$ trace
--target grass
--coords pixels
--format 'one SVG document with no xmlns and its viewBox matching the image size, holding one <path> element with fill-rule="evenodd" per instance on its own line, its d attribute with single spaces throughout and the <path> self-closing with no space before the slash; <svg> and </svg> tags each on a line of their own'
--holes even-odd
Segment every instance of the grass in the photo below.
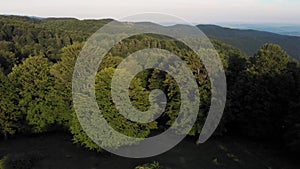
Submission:
<svg viewBox="0 0 300 169">
<path fill-rule="evenodd" d="M 275 169 L 279 168 L 290 169 L 298 169 L 300 165 L 296 158 L 287 157 L 287 154 L 275 149 L 272 145 L 268 145 L 231 137 L 217 138 L 211 139 L 204 144 L 196 145 L 194 138 L 187 138 L 174 148 L 163 154 L 155 157 L 143 159 L 132 159 L 120 157 L 109 153 L 98 153 L 89 151 L 82 148 L 71 143 L 71 136 L 63 133 L 49 133 L 49 134 L 27 137 L 19 137 L 6 141 L 0 140 L 0 159 L 10 156 L 18 156 L 18 154 L 24 154 L 32 152 L 38 152 L 43 154 L 43 158 L 35 161 L 33 169 L 133 169 L 138 166 L 142 166 L 145 164 L 151 164 L 157 162 L 166 169 L 215 169 L 219 168 L 234 169 Z"/>
</svg>

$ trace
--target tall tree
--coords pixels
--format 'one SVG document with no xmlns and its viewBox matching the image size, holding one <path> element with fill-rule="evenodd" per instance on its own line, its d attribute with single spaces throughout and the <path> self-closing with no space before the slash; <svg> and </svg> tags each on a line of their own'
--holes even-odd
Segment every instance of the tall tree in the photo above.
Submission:
<svg viewBox="0 0 300 169">
<path fill-rule="evenodd" d="M 111 93 L 111 81 L 115 68 L 106 68 L 99 71 L 97 75 L 96 82 L 95 90 L 98 104 L 100 109 L 103 116 L 112 128 L 117 131 L 126 135 L 133 137 L 139 138 L 143 138 L 147 137 L 150 133 L 150 131 L 157 128 L 156 122 L 152 122 L 144 124 L 130 121 L 121 115 L 116 108 L 112 100 Z M 107 133 L 107 130 L 104 130 L 103 126 L 96 121 L 101 116 L 97 114 L 93 114 L 91 118 L 84 118 L 84 120 L 94 128 L 88 132 L 94 138 L 100 138 L 99 141 L 101 140 L 101 137 L 110 137 L 109 141 L 106 140 L 102 142 L 102 146 L 113 148 L 118 148 L 122 146 L 135 144 L 136 143 L 126 139 L 120 140 L 120 138 L 112 133 Z M 129 96 L 134 106 L 141 111 L 145 111 L 149 108 L 149 104 L 148 99 L 149 93 L 141 85 L 141 79 L 136 78 L 131 82 Z M 86 134 L 83 130 L 78 122 L 78 119 L 75 117 L 73 122 L 71 126 L 71 132 L 74 136 L 73 138 L 74 142 L 81 144 L 86 147 L 92 149 L 101 150 L 92 140 L 88 138 Z"/>
<path fill-rule="evenodd" d="M 0 104 L 0 130 L 1 134 L 3 134 L 5 139 L 7 139 L 8 135 L 13 135 L 18 130 L 19 124 L 18 126 L 18 121 L 20 117 L 20 113 L 17 109 L 15 104 L 18 98 L 16 94 L 15 90 L 4 73 L 3 73 L 1 69 L 0 70 L 0 93 L 1 97 Z"/>
<path fill-rule="evenodd" d="M 22 113 L 25 117 L 27 121 L 33 132 L 43 132 L 49 130 L 55 123 L 60 113 L 60 101 L 57 97 L 53 89 L 54 83 L 54 78 L 50 74 L 50 68 L 52 64 L 48 60 L 48 59 L 41 56 L 33 56 L 24 60 L 22 64 L 15 66 L 12 71 L 9 75 L 10 80 L 15 83 L 15 87 L 18 92 L 19 97 L 20 97 L 18 105 Z"/>
<path fill-rule="evenodd" d="M 236 110 L 236 117 L 237 127 L 244 135 L 251 136 L 262 138 L 271 138 L 282 134 L 283 119 L 287 112 L 288 111 L 290 87 L 289 86 L 290 76 L 286 76 L 288 63 L 289 63 L 289 56 L 277 45 L 271 44 L 267 44 L 262 46 L 258 52 L 251 60 L 251 64 L 244 73 L 242 72 L 242 76 L 236 85 L 237 94 L 236 96 L 238 107 L 239 110 Z"/>
<path fill-rule="evenodd" d="M 63 112 L 59 117 L 60 122 L 66 127 L 69 127 L 72 118 L 72 114 L 74 113 L 72 102 L 72 80 L 73 72 L 77 57 L 83 46 L 83 43 L 78 43 L 76 42 L 73 44 L 65 47 L 61 49 L 60 56 L 60 61 L 53 65 L 50 70 L 51 75 L 54 76 L 54 89 L 57 93 L 57 97 L 60 98 L 60 105 L 61 103 L 63 109 L 61 111 Z"/>
</svg>

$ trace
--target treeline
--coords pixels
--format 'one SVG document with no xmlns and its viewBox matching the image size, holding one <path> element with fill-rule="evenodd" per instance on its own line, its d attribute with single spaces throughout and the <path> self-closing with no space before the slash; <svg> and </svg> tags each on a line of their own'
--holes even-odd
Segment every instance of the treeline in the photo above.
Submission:
<svg viewBox="0 0 300 169">
<path fill-rule="evenodd" d="M 58 130 L 69 131 L 73 136 L 73 141 L 92 150 L 102 150 L 85 133 L 79 123 L 72 104 L 72 75 L 77 56 L 81 50 L 87 37 L 96 27 L 106 22 L 92 21 L 81 21 L 70 19 L 59 20 L 55 19 L 41 20 L 18 17 L 14 19 L 2 15 L 0 19 L 1 34 L 0 38 L 0 93 L 1 97 L 0 106 L 0 131 L 5 139 L 17 134 L 41 133 Z M 278 45 L 270 44 L 263 45 L 253 57 L 244 56 L 242 52 L 214 39 L 213 44 L 219 53 L 226 72 L 228 90 L 226 108 L 221 122 L 216 133 L 220 135 L 233 134 L 241 136 L 273 141 L 275 140 L 291 150 L 299 150 L 300 142 L 300 63 L 287 55 Z M 145 124 L 135 123 L 126 119 L 119 114 L 112 101 L 110 90 L 110 84 L 112 76 L 118 64 L 131 53 L 146 48 L 159 48 L 168 50 L 182 58 L 189 66 L 198 82 L 201 100 L 200 110 L 195 124 L 189 135 L 197 135 L 201 132 L 210 104 L 211 97 L 210 88 L 210 82 L 206 70 L 202 64 L 189 49 L 182 44 L 172 39 L 155 35 L 147 34 L 129 38 L 119 43 L 111 49 L 101 64 L 96 77 L 95 92 L 98 104 L 105 118 L 112 127 L 125 135 L 142 138 L 150 136 L 152 132 L 161 132 L 173 124 L 180 108 L 180 91 L 173 77 L 162 71 L 156 69 L 143 71 L 132 81 L 129 96 L 134 106 L 143 112 L 149 108 L 148 96 L 152 89 L 161 89 L 166 93 L 168 102 L 165 113 L 155 122 Z M 112 137 L 110 142 L 104 144 L 109 147 L 135 144 Z M 81 31 L 85 26 L 90 28 L 88 33 Z"/>
<path fill-rule="evenodd" d="M 40 55 L 45 57 L 49 59 L 50 61 L 55 62 L 59 59 L 57 54 L 61 48 L 67 45 L 71 45 L 75 42 L 83 42 L 94 32 L 110 20 L 99 20 L 95 21 L 91 20 L 80 21 L 75 19 L 54 19 L 49 18 L 40 20 L 40 19 L 16 16 L 0 16 L 0 57 L 1 65 L 5 72 L 9 72 L 13 66 L 13 65 L 21 63 L 23 59 L 24 59 L 31 55 Z"/>
</svg>

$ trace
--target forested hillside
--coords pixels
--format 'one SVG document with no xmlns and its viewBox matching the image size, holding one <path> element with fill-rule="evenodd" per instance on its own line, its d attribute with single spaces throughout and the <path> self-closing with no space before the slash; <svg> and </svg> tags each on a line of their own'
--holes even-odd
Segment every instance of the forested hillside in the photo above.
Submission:
<svg viewBox="0 0 300 169">
<path fill-rule="evenodd" d="M 17 135 L 25 135 L 55 131 L 62 131 L 72 134 L 73 142 L 88 149 L 100 152 L 104 151 L 88 137 L 81 127 L 75 114 L 72 102 L 72 74 L 77 57 L 88 37 L 95 31 L 110 20 L 98 20 L 54 19 L 41 19 L 13 16 L 0 16 L 0 93 L 1 97 L 0 106 L 0 139 L 9 139 Z M 282 147 L 289 151 L 300 151 L 300 114 L 300 63 L 294 60 L 277 44 L 264 44 L 258 47 L 258 43 L 246 45 L 238 42 L 249 52 L 255 47 L 256 53 L 250 57 L 244 55 L 242 51 L 218 40 L 211 40 L 214 46 L 220 55 L 226 72 L 228 93 L 226 106 L 223 118 L 215 135 L 234 135 L 254 139 L 276 142 Z M 196 123 L 190 132 L 189 136 L 198 136 L 203 126 L 211 100 L 210 83 L 207 73 L 203 65 L 189 48 L 173 39 L 151 34 L 144 34 L 128 38 L 114 46 L 106 56 L 98 71 L 96 78 L 95 91 L 98 104 L 109 124 L 118 131 L 129 136 L 144 138 L 151 136 L 151 132 L 160 132 L 165 130 L 172 124 L 177 116 L 180 104 L 180 91 L 173 77 L 157 69 L 146 70 L 140 73 L 132 82 L 130 88 L 130 99 L 138 110 L 147 110 L 149 106 L 148 96 L 150 91 L 154 89 L 160 89 L 167 93 L 168 102 L 164 114 L 156 121 L 144 124 L 130 121 L 121 116 L 113 105 L 110 93 L 110 82 L 118 64 L 132 52 L 148 48 L 162 48 L 174 53 L 183 59 L 189 66 L 197 80 L 201 99 L 200 109 Z M 234 37 L 213 28 L 206 27 L 205 31 L 210 37 L 209 31 L 215 32 L 216 38 L 220 37 L 224 40 L 234 38 L 242 38 L 243 34 L 238 34 Z M 117 148 L 124 145 L 130 145 L 135 143 L 117 140 L 112 137 L 111 142 L 104 143 L 108 147 Z M 300 49 L 291 45 L 293 57 L 299 58 Z M 260 43 L 269 42 L 265 36 L 260 36 Z M 285 41 L 288 46 L 290 41 Z M 250 35 L 246 33 L 246 38 Z"/>
<path fill-rule="evenodd" d="M 280 45 L 285 51 L 294 58 L 300 60 L 300 37 L 295 36 L 291 36 L 281 35 L 273 33 L 253 30 L 243 30 L 226 28 L 214 25 L 197 25 L 207 36 L 221 40 L 224 42 L 236 47 L 243 51 L 243 52 L 249 56 L 252 56 L 257 50 L 261 46 L 266 43 L 272 43 Z"/>
<path fill-rule="evenodd" d="M 76 19 L 67 18 L 63 18 L 55 19 L 57 18 L 42 19 L 42 20 L 34 18 L 15 16 L 0 16 L 0 39 L 1 41 L 0 46 L 1 56 L 0 58 L 2 67 L 6 70 L 10 70 L 14 64 L 18 64 L 25 58 L 31 55 L 42 55 L 55 62 L 59 59 L 57 54 L 61 48 L 68 45 L 71 45 L 75 42 L 81 42 L 85 41 L 88 37 L 102 26 L 110 20 L 99 20 L 95 21 L 91 20 L 80 21 Z"/>
</svg>

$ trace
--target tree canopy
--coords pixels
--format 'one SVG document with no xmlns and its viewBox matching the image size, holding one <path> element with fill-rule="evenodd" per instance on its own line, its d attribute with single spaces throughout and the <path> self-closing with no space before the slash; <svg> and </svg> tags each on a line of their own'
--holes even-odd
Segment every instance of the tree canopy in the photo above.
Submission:
<svg viewBox="0 0 300 169">
<path fill-rule="evenodd" d="M 74 110 L 72 101 L 72 76 L 77 57 L 89 35 L 110 20 L 95 21 L 91 20 L 81 21 L 67 18 L 61 19 L 48 19 L 42 20 L 24 17 L 6 16 L 0 16 L 0 131 L 4 138 L 19 133 L 40 133 L 55 130 L 63 130 L 68 129 L 73 136 L 74 142 L 93 150 L 102 150 L 88 136 L 82 128 Z M 232 134 L 259 139 L 275 139 L 290 149 L 300 146 L 299 112 L 300 92 L 300 62 L 292 59 L 278 44 L 264 44 L 253 57 L 247 57 L 239 50 L 216 39 L 212 39 L 212 43 L 218 52 L 225 70 L 227 81 L 227 101 L 223 117 L 216 133 L 221 135 Z M 164 131 L 174 124 L 181 103 L 179 87 L 174 78 L 166 72 L 156 69 L 143 70 L 131 82 L 129 97 L 135 108 L 144 111 L 148 110 L 150 104 L 148 99 L 151 90 L 158 89 L 162 90 L 166 95 L 167 100 L 165 112 L 155 121 L 146 124 L 129 121 L 118 112 L 112 100 L 110 83 L 114 72 L 119 64 L 132 53 L 143 49 L 154 48 L 165 49 L 179 56 L 190 68 L 197 82 L 201 102 L 196 123 L 189 134 L 193 136 L 198 135 L 201 131 L 210 106 L 211 96 L 211 83 L 204 65 L 186 45 L 171 38 L 154 34 L 142 34 L 125 39 L 115 45 L 105 57 L 100 66 L 96 76 L 95 90 L 98 105 L 111 127 L 123 134 L 130 136 L 144 138 Z M 126 140 L 118 140 L 112 135 L 111 142 L 104 142 L 104 146 L 117 148 L 121 146 L 135 144 Z M 101 131 L 101 126 L 97 126 L 97 115 L 91 119 L 85 119 Z M 96 135 L 100 133 L 91 132 Z M 152 61 L 161 64 L 159 61 Z"/>
</svg>

